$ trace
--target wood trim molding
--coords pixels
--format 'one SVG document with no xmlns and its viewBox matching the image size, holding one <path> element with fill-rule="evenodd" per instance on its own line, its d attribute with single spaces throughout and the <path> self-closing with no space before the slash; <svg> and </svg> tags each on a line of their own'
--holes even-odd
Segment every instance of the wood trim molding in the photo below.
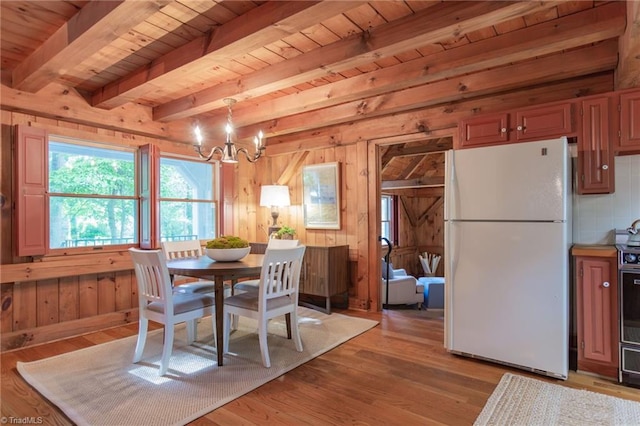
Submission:
<svg viewBox="0 0 640 426">
<path fill-rule="evenodd" d="M 41 262 L 10 264 L 1 265 L 0 283 L 3 284 L 18 282 L 40 280 L 72 276 L 110 272 L 133 269 L 133 264 L 127 251 L 104 253 L 80 256 L 66 256 L 61 260 Z"/>
</svg>

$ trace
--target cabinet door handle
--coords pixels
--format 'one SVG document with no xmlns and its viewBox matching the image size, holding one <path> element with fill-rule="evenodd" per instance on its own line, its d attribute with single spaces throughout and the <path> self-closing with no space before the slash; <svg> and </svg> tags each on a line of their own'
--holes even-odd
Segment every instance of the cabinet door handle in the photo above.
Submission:
<svg viewBox="0 0 640 426">
<path fill-rule="evenodd" d="M 517 128 L 518 131 L 521 131 L 525 128 L 521 125 L 518 125 Z"/>
<path fill-rule="evenodd" d="M 608 165 L 604 164 L 603 166 L 602 164 L 602 170 L 608 170 Z"/>
<path fill-rule="evenodd" d="M 507 129 L 505 128 L 501 128 L 501 133 L 506 133 L 507 131 Z"/>
<path fill-rule="evenodd" d="M 608 282 L 603 282 L 602 286 L 606 288 L 608 288 L 610 285 L 610 283 Z"/>
</svg>

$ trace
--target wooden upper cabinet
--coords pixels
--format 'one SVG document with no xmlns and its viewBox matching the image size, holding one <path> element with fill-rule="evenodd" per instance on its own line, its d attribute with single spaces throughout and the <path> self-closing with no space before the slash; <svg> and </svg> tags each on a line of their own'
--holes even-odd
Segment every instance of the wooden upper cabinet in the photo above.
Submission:
<svg viewBox="0 0 640 426">
<path fill-rule="evenodd" d="M 530 108 L 525 108 L 503 113 L 481 115 L 461 120 L 459 127 L 460 131 L 459 145 L 454 148 L 459 149 L 535 140 L 547 139 L 564 136 L 574 136 L 576 132 L 574 122 L 572 102 L 567 102 Z"/>
<path fill-rule="evenodd" d="M 621 93 L 619 98 L 620 120 L 620 137 L 616 139 L 615 152 L 622 154 L 640 154 L 640 89 L 636 89 L 631 91 Z"/>
<path fill-rule="evenodd" d="M 613 193 L 615 188 L 614 183 L 614 160 L 612 146 L 612 142 L 616 137 L 617 129 L 615 125 L 617 121 L 616 96 L 612 94 L 586 98 L 580 101 L 581 131 L 578 140 L 578 172 L 577 193 L 582 194 L 596 194 Z"/>
<path fill-rule="evenodd" d="M 537 140 L 572 135 L 574 131 L 572 108 L 572 103 L 564 103 L 555 105 L 538 107 L 516 111 L 515 130 L 515 137 L 517 141 L 532 140 Z"/>
<path fill-rule="evenodd" d="M 465 148 L 505 143 L 509 141 L 509 113 L 499 113 L 497 114 L 486 114 L 468 118 L 462 120 L 459 126 L 460 130 L 460 148 Z"/>
</svg>

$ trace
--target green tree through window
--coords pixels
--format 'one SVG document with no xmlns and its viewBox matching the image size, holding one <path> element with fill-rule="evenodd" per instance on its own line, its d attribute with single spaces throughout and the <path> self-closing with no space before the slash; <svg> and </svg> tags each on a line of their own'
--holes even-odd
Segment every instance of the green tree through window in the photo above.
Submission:
<svg viewBox="0 0 640 426">
<path fill-rule="evenodd" d="M 162 157 L 160 163 L 160 228 L 161 240 L 166 241 L 196 239 L 211 239 L 216 237 L 216 210 L 214 177 L 215 163 L 208 163 L 168 157 Z"/>
<path fill-rule="evenodd" d="M 137 215 L 138 207 L 135 188 L 135 157 L 133 151 L 115 150 L 55 141 L 49 141 L 49 186 L 50 248 L 128 244 L 137 243 Z"/>
</svg>

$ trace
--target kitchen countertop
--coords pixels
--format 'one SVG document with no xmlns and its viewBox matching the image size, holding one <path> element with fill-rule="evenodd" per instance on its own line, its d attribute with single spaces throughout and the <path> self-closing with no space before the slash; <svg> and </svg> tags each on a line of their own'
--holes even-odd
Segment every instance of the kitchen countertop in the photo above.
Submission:
<svg viewBox="0 0 640 426">
<path fill-rule="evenodd" d="M 578 244 L 574 244 L 571 249 L 571 254 L 574 256 L 580 256 L 603 257 L 617 257 L 617 248 L 613 245 L 600 245 Z"/>
</svg>

